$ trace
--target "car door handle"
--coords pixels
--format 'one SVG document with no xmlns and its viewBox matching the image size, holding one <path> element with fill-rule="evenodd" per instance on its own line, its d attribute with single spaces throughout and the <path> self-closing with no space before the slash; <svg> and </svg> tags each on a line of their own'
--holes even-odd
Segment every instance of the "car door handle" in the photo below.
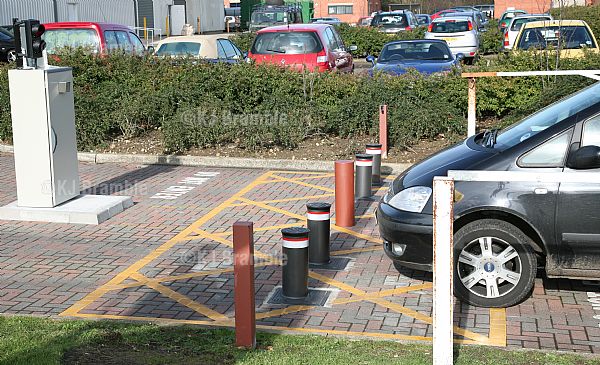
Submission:
<svg viewBox="0 0 600 365">
<path fill-rule="evenodd" d="M 548 193 L 548 189 L 544 188 L 537 188 L 533 190 L 536 195 L 543 195 Z"/>
</svg>

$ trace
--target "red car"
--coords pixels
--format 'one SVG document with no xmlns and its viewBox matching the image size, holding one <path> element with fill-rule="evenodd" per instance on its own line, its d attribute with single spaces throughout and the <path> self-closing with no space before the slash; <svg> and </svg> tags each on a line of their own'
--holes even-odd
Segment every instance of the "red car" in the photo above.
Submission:
<svg viewBox="0 0 600 365">
<path fill-rule="evenodd" d="M 353 45 L 347 50 L 339 35 L 333 26 L 328 24 L 293 24 L 281 26 L 270 27 L 259 30 L 247 57 L 258 64 L 273 64 L 287 66 L 297 70 L 307 69 L 322 72 L 328 71 L 353 72 L 354 67 L 353 58 L 350 52 L 357 49 Z"/>
<path fill-rule="evenodd" d="M 83 22 L 63 22 L 44 24 L 46 30 L 42 37 L 47 44 L 47 51 L 51 54 L 57 50 L 64 47 L 85 47 L 90 49 L 92 53 L 103 55 L 115 50 L 122 50 L 137 54 L 143 54 L 146 49 L 139 37 L 128 27 L 122 25 L 101 23 Z"/>
<path fill-rule="evenodd" d="M 446 10 L 442 10 L 430 15 L 431 19 L 431 21 L 435 20 L 435 19 L 440 17 L 444 14 L 449 13 L 455 13 L 460 12 L 460 10 L 452 9 L 448 9 Z"/>
</svg>

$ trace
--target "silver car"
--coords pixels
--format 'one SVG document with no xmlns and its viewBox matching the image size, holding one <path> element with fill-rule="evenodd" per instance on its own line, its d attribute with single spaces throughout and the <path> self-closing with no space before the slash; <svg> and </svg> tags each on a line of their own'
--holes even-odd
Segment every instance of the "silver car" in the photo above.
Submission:
<svg viewBox="0 0 600 365">
<path fill-rule="evenodd" d="M 465 63 L 472 64 L 478 56 L 480 40 L 476 22 L 470 17 L 454 16 L 435 19 L 430 25 L 425 35 L 425 39 L 436 39 L 446 41 L 451 51 L 455 57 L 460 54 L 464 55 Z"/>
<path fill-rule="evenodd" d="M 553 20 L 552 16 L 548 14 L 528 14 L 524 15 L 519 15 L 511 19 L 505 29 L 503 36 L 503 50 L 507 51 L 513 49 L 516 39 L 522 26 L 527 23 L 535 21 L 542 21 Z"/>
</svg>

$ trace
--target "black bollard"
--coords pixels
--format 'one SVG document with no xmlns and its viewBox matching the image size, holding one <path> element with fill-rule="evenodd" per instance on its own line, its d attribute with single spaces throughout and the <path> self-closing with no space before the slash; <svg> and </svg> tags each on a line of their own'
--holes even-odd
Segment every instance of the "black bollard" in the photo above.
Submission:
<svg viewBox="0 0 600 365">
<path fill-rule="evenodd" d="M 309 264 L 308 259 L 309 243 L 308 239 L 309 229 L 298 227 L 286 228 L 282 230 L 283 242 L 283 258 L 284 262 L 282 271 L 282 286 L 283 296 L 292 299 L 305 298 L 308 294 L 308 276 Z"/>
<path fill-rule="evenodd" d="M 321 202 L 307 203 L 307 226 L 309 230 L 309 262 L 313 264 L 322 265 L 328 264 L 330 261 L 330 218 L 331 204 Z"/>
<path fill-rule="evenodd" d="M 372 195 L 372 175 L 373 155 L 363 154 L 356 154 L 356 174 L 355 172 L 356 197 L 357 199 L 361 199 L 370 198 Z"/>
<path fill-rule="evenodd" d="M 381 185 L 381 164 L 382 144 L 366 144 L 366 154 L 369 154 L 373 156 L 372 179 L 372 185 Z"/>
</svg>

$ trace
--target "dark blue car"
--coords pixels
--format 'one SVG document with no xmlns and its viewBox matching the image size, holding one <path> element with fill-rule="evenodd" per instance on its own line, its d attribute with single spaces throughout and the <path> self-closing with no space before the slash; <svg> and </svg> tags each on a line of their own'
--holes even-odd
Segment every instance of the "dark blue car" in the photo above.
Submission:
<svg viewBox="0 0 600 365">
<path fill-rule="evenodd" d="M 439 40 L 409 40 L 405 41 L 395 41 L 385 44 L 378 59 L 370 55 L 366 59 L 367 61 L 373 63 L 373 67 L 369 71 L 370 76 L 378 72 L 394 75 L 400 75 L 405 73 L 410 69 L 415 69 L 419 72 L 425 74 L 441 73 L 450 71 L 454 66 L 458 66 L 464 57 L 461 53 L 454 57 L 445 41 Z"/>
</svg>

